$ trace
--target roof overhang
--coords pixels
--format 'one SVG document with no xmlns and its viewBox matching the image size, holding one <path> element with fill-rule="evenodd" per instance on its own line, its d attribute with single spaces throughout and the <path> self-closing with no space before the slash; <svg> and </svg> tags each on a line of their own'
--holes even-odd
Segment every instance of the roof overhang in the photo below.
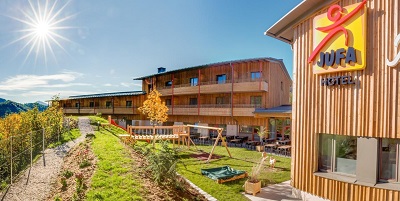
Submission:
<svg viewBox="0 0 400 201">
<path fill-rule="evenodd" d="M 292 114 L 292 106 L 290 105 L 281 105 L 283 106 L 273 107 L 275 108 L 261 109 L 262 108 L 257 109 L 253 112 L 255 118 L 267 118 L 265 117 L 272 118 L 291 118 Z"/>
<path fill-rule="evenodd" d="M 272 37 L 287 43 L 292 44 L 293 42 L 293 31 L 292 27 L 301 21 L 302 21 L 319 10 L 331 4 L 336 1 L 328 0 L 304 0 L 290 11 L 278 21 L 267 30 L 264 34 Z"/>
</svg>

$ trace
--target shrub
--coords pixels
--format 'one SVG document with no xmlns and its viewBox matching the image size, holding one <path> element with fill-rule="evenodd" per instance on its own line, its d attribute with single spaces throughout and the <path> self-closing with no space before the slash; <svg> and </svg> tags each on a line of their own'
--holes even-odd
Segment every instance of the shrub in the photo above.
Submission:
<svg viewBox="0 0 400 201">
<path fill-rule="evenodd" d="M 156 151 L 149 151 L 149 147 L 142 152 L 145 154 L 149 164 L 146 169 L 152 171 L 153 178 L 156 182 L 161 183 L 169 183 L 175 185 L 177 181 L 176 178 L 176 166 L 179 161 L 179 157 L 177 149 L 170 148 L 168 141 L 161 141 L 161 149 Z"/>
</svg>

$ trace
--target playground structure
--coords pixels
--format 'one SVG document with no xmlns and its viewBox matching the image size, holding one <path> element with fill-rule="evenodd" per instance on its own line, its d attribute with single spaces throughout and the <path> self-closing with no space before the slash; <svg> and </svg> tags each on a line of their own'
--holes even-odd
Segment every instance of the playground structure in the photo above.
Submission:
<svg viewBox="0 0 400 201">
<path fill-rule="evenodd" d="M 191 143 L 197 148 L 195 144 L 192 140 L 190 136 L 190 128 L 207 129 L 215 130 L 219 133 L 216 139 L 215 137 L 215 143 L 206 162 L 209 162 L 213 154 L 215 148 L 220 140 L 222 141 L 222 144 L 226 149 L 230 157 L 232 158 L 231 154 L 228 148 L 225 140 L 222 136 L 222 128 L 204 126 L 190 125 L 176 125 L 172 126 L 128 126 L 127 130 L 128 134 L 118 135 L 121 137 L 129 137 L 135 140 L 152 141 L 154 148 L 156 140 L 172 140 L 174 146 L 176 139 L 179 146 L 180 144 L 185 145 L 189 148 Z"/>
</svg>

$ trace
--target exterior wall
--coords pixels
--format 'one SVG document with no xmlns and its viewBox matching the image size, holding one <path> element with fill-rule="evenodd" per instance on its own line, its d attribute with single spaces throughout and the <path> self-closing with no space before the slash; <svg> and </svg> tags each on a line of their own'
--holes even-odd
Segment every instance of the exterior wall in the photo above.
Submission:
<svg viewBox="0 0 400 201">
<path fill-rule="evenodd" d="M 137 108 L 141 106 L 147 95 L 139 95 L 137 96 L 116 96 L 112 97 L 90 98 L 62 100 L 61 99 L 60 104 L 63 108 L 65 114 L 72 115 L 89 115 L 94 114 L 101 113 L 105 116 L 111 115 L 127 117 L 125 118 L 130 119 L 132 118 L 137 119 L 143 119 L 140 114 Z M 132 107 L 126 107 L 126 101 L 132 101 Z M 111 107 L 106 107 L 106 101 L 113 103 Z M 90 102 L 94 102 L 94 107 L 90 107 Z M 76 107 L 76 103 L 79 103 L 80 107 Z"/>
<path fill-rule="evenodd" d="M 367 38 L 366 69 L 359 71 L 332 73 L 321 75 L 313 74 L 313 67 L 306 62 L 313 48 L 312 43 L 313 17 L 322 13 L 327 12 L 327 8 L 294 26 L 294 39 L 293 48 L 294 52 L 293 95 L 292 126 L 292 187 L 332 200 L 388 200 L 392 201 L 400 200 L 399 191 L 381 189 L 369 186 L 358 185 L 317 176 L 313 173 L 318 170 L 318 156 L 317 143 L 318 133 L 327 133 L 339 135 L 391 138 L 400 138 L 400 92 L 399 88 L 400 64 L 392 68 L 388 67 L 385 62 L 386 58 L 392 59 L 399 49 L 394 49 L 394 39 L 399 33 L 400 22 L 399 15 L 400 8 L 398 0 L 367 0 L 367 18 L 368 25 Z M 357 82 L 353 85 L 347 85 L 327 87 L 320 84 L 321 78 L 350 75 L 356 78 Z M 343 0 L 337 1 L 341 7 L 360 2 L 360 0 Z"/>
</svg>

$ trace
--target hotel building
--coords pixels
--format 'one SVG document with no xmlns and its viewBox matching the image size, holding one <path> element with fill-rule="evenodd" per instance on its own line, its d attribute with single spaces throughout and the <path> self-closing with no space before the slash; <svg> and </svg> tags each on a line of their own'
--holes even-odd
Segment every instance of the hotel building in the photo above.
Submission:
<svg viewBox="0 0 400 201">
<path fill-rule="evenodd" d="M 292 46 L 294 54 L 292 128 L 292 184 L 295 194 L 302 198 L 307 193 L 331 200 L 350 201 L 350 200 L 371 201 L 379 200 L 392 201 L 400 201 L 400 63 L 400 51 L 398 47 L 400 40 L 400 2 L 396 0 L 304 0 L 264 33 Z"/>
<path fill-rule="evenodd" d="M 84 115 L 100 113 L 106 116 L 111 115 L 113 119 L 124 119 L 127 124 L 140 125 L 149 125 L 146 117 L 140 114 L 136 108 L 140 107 L 151 89 L 156 89 L 162 94 L 161 98 L 169 108 L 167 125 L 186 123 L 193 124 L 223 127 L 227 135 L 253 135 L 249 139 L 254 138 L 255 128 L 266 127 L 274 135 L 290 126 L 291 109 L 290 102 L 290 91 L 292 82 L 282 60 L 271 58 L 258 58 L 252 59 L 239 60 L 209 64 L 168 71 L 164 68 L 158 68 L 158 73 L 141 77 L 134 79 L 142 81 L 142 91 L 124 92 L 73 96 L 60 101 L 66 115 Z M 275 119 L 283 120 L 284 124 L 276 125 Z"/>
</svg>

